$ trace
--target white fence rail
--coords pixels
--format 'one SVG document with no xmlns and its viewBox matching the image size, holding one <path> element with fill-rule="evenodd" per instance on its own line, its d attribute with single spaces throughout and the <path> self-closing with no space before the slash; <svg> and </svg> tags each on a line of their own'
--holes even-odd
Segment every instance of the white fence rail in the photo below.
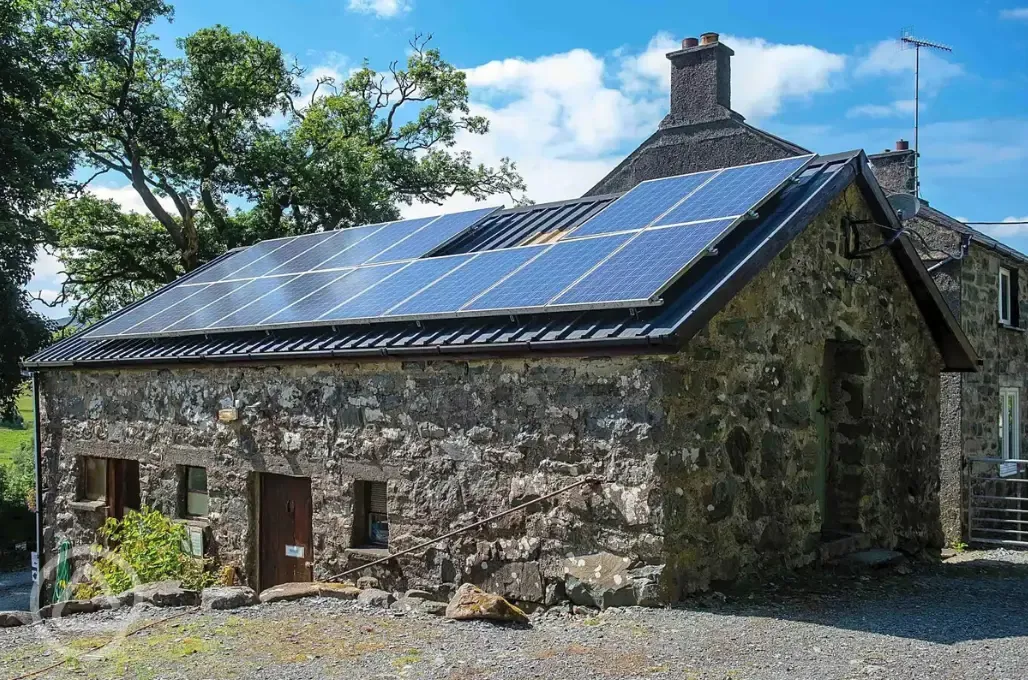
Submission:
<svg viewBox="0 0 1028 680">
<path fill-rule="evenodd" d="M 968 539 L 970 544 L 986 544 L 1028 548 L 1028 460 L 1012 460 L 993 458 L 970 458 L 968 472 Z"/>
</svg>

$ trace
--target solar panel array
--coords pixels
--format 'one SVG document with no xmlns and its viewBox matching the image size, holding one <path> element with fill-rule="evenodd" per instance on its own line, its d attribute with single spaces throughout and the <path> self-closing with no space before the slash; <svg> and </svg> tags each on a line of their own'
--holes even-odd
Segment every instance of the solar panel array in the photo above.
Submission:
<svg viewBox="0 0 1028 680">
<path fill-rule="evenodd" d="M 442 257 L 429 256 L 494 211 L 488 209 L 394 222 L 262 242 L 224 259 L 103 324 L 86 336 L 92 338 L 159 336 L 476 315 L 490 315 L 605 307 L 631 307 L 660 304 L 659 295 L 739 223 L 812 159 L 808 156 L 643 182 L 557 242 Z"/>
</svg>

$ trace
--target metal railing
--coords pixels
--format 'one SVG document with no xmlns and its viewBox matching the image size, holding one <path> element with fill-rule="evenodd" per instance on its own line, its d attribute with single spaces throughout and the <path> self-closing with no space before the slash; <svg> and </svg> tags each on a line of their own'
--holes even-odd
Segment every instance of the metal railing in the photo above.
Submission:
<svg viewBox="0 0 1028 680">
<path fill-rule="evenodd" d="M 1028 548 L 1028 460 L 1012 460 L 996 458 L 968 458 L 968 542 L 972 544 L 986 544 Z"/>
</svg>

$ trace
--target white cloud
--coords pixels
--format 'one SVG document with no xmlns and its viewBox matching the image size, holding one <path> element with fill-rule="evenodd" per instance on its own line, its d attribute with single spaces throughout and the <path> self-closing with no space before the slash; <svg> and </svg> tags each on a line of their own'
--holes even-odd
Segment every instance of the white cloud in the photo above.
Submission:
<svg viewBox="0 0 1028 680">
<path fill-rule="evenodd" d="M 1020 7 L 1018 8 L 1014 8 L 1002 10 L 1000 12 L 1000 18 L 1008 20 L 1015 20 L 1028 21 L 1028 7 Z"/>
<path fill-rule="evenodd" d="M 101 199 L 109 199 L 115 201 L 124 211 L 142 214 L 150 214 L 138 193 L 129 185 L 119 187 L 98 187 L 92 186 L 88 188 L 89 192 Z M 171 198 L 158 196 L 159 203 L 174 215 L 178 214 Z"/>
<path fill-rule="evenodd" d="M 1028 216 L 1019 217 L 1011 216 L 1002 220 L 1002 222 L 1011 224 L 997 225 L 981 225 L 976 227 L 991 236 L 997 238 L 1004 238 L 1022 236 L 1028 234 Z"/>
<path fill-rule="evenodd" d="M 860 105 L 853 107 L 847 111 L 847 117 L 854 118 L 858 117 L 881 118 L 887 118 L 897 116 L 908 116 L 913 114 L 915 106 L 914 100 L 906 99 L 895 101 L 885 105 L 870 104 Z M 926 105 L 922 102 L 920 106 L 922 112 L 926 109 Z"/>
<path fill-rule="evenodd" d="M 348 10 L 363 14 L 371 14 L 379 18 L 391 18 L 409 12 L 412 8 L 412 4 L 406 0 L 349 0 Z"/>
<path fill-rule="evenodd" d="M 904 94 L 911 89 L 913 82 L 912 75 L 915 69 L 915 50 L 894 39 L 886 39 L 875 44 L 864 58 L 859 61 L 854 71 L 855 75 L 862 78 L 887 77 L 893 79 L 894 87 Z M 920 86 L 922 96 L 933 96 L 949 81 L 965 74 L 962 65 L 950 61 L 935 51 L 927 48 L 920 51 Z"/>
</svg>

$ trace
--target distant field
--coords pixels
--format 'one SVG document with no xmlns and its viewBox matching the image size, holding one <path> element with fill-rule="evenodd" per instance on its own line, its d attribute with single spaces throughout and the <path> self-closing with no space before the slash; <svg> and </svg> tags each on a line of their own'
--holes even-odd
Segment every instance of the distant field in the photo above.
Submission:
<svg viewBox="0 0 1028 680">
<path fill-rule="evenodd" d="M 11 462 L 14 452 L 17 451 L 22 442 L 31 442 L 33 434 L 33 417 L 31 392 L 26 391 L 18 400 L 18 408 L 25 420 L 25 429 L 15 429 L 0 427 L 0 465 L 6 465 Z"/>
</svg>

